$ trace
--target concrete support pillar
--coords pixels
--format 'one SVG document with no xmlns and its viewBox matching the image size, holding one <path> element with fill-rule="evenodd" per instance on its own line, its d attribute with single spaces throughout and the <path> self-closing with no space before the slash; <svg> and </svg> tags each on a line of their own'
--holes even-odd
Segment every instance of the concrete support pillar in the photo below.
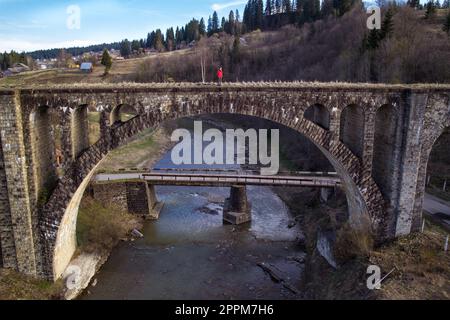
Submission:
<svg viewBox="0 0 450 320">
<path fill-rule="evenodd" d="M 246 192 L 246 186 L 232 186 L 230 193 L 230 198 L 226 199 L 223 213 L 223 217 L 224 223 L 234 224 L 237 225 L 246 223 L 251 221 L 251 204 L 248 202 Z"/>
<path fill-rule="evenodd" d="M 151 184 L 146 184 L 147 186 L 147 194 L 149 210 L 149 214 L 146 218 L 146 219 L 151 220 L 157 220 L 164 205 L 164 203 L 158 201 L 156 194 L 155 186 Z"/>
</svg>

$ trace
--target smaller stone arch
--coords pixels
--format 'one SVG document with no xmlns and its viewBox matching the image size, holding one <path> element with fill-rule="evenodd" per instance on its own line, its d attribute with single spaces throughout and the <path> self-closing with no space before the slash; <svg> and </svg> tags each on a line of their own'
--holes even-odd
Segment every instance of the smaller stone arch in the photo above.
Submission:
<svg viewBox="0 0 450 320">
<path fill-rule="evenodd" d="M 316 124 L 322 128 L 326 130 L 330 130 L 330 113 L 326 107 L 320 104 L 315 104 L 311 106 L 304 112 L 304 118 Z"/>
<path fill-rule="evenodd" d="M 123 123 L 128 121 L 132 119 L 138 115 L 139 114 L 136 108 L 131 105 L 127 104 L 122 104 L 117 106 L 111 111 L 110 118 L 110 124 L 113 125 L 119 123 Z"/>
<path fill-rule="evenodd" d="M 363 108 L 355 104 L 351 104 L 344 108 L 341 114 L 340 125 L 340 139 L 357 157 L 362 158 L 363 154 L 364 142 L 365 120 L 365 113 Z"/>
<path fill-rule="evenodd" d="M 377 110 L 375 118 L 374 145 L 373 156 L 372 175 L 385 199 L 391 200 L 395 198 L 392 187 L 397 176 L 395 171 L 395 167 L 398 162 L 398 148 L 396 148 L 401 142 L 401 129 L 399 125 L 400 117 L 396 108 L 390 104 L 384 104 Z"/>
<path fill-rule="evenodd" d="M 33 170 L 36 198 L 37 200 L 49 194 L 54 186 L 58 178 L 56 167 L 55 134 L 52 124 L 52 115 L 49 106 L 39 106 L 33 110 L 30 114 L 29 124 L 30 128 L 30 135 L 33 165 Z"/>
<path fill-rule="evenodd" d="M 71 135 L 72 155 L 75 160 L 84 150 L 86 150 L 89 146 L 89 134 L 88 111 L 88 105 L 82 105 L 77 107 L 72 111 L 71 120 Z"/>
</svg>

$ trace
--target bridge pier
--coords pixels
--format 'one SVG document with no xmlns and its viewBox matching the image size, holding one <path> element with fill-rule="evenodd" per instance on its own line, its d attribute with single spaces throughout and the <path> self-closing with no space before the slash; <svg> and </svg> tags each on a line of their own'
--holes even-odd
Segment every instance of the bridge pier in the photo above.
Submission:
<svg viewBox="0 0 450 320">
<path fill-rule="evenodd" d="M 223 219 L 224 223 L 232 224 L 237 225 L 243 224 L 251 221 L 251 204 L 247 201 L 246 186 L 231 186 L 230 197 L 225 200 L 225 204 L 223 214 Z"/>
<path fill-rule="evenodd" d="M 145 217 L 148 220 L 155 220 L 159 219 L 159 216 L 164 204 L 163 202 L 159 202 L 156 195 L 155 186 L 151 184 L 147 184 L 147 194 L 149 210 L 149 214 Z"/>
</svg>

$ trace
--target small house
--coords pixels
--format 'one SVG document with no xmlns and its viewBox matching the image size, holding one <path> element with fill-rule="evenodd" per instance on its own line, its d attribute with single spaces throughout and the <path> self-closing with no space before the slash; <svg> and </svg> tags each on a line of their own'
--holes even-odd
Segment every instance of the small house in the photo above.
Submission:
<svg viewBox="0 0 450 320">
<path fill-rule="evenodd" d="M 93 64 L 89 62 L 85 62 L 81 64 L 80 69 L 81 71 L 85 73 L 89 73 L 93 72 Z"/>
<path fill-rule="evenodd" d="M 24 72 L 30 71 L 31 69 L 26 65 L 22 63 L 15 63 L 12 67 L 7 70 L 8 71 L 12 74 L 18 74 Z"/>
</svg>

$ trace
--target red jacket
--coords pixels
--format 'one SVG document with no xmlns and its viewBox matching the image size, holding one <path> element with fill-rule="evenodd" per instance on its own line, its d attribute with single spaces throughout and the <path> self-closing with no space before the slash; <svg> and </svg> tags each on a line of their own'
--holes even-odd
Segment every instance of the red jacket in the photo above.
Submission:
<svg viewBox="0 0 450 320">
<path fill-rule="evenodd" d="M 217 73 L 217 77 L 220 79 L 224 78 L 223 77 L 223 71 L 219 69 Z"/>
</svg>

